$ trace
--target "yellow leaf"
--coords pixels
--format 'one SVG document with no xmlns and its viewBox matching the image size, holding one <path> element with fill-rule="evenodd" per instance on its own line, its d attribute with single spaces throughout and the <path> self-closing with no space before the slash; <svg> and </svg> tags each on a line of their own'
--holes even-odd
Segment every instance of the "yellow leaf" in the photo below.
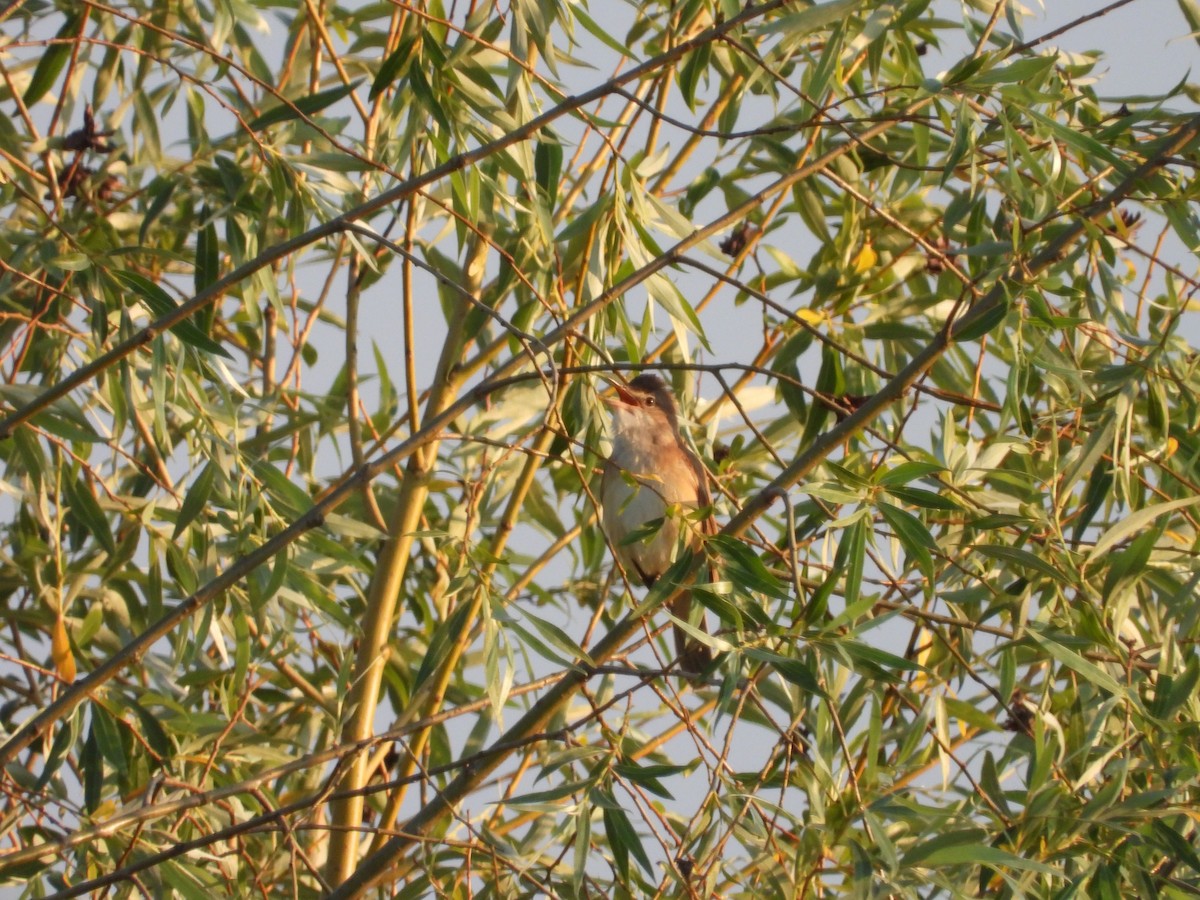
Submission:
<svg viewBox="0 0 1200 900">
<path fill-rule="evenodd" d="M 863 246 L 855 258 L 853 266 L 856 273 L 862 273 L 874 267 L 878 260 L 878 256 L 869 240 Z"/>
<path fill-rule="evenodd" d="M 795 316 L 807 324 L 815 326 L 820 324 L 826 320 L 826 313 L 822 310 L 816 310 L 807 308 L 803 308 L 796 311 Z"/>
<path fill-rule="evenodd" d="M 926 689 L 929 679 L 924 669 L 927 665 L 934 644 L 934 635 L 927 629 L 922 627 L 919 632 L 915 644 L 917 652 L 914 662 L 923 668 L 917 672 L 912 681 L 912 690 L 919 693 Z"/>
<path fill-rule="evenodd" d="M 93 812 L 91 816 L 92 821 L 97 822 L 103 821 L 113 816 L 117 811 L 116 804 L 110 799 L 100 803 Z"/>
<path fill-rule="evenodd" d="M 51 660 L 57 672 L 66 682 L 73 682 L 77 673 L 76 665 L 66 630 L 64 618 L 61 613 L 56 617 L 51 634 Z"/>
</svg>

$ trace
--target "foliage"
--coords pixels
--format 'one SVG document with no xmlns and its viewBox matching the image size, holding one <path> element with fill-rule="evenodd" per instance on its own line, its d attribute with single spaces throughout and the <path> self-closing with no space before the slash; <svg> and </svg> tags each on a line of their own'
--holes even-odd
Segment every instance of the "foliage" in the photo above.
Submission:
<svg viewBox="0 0 1200 900">
<path fill-rule="evenodd" d="M 0 877 L 34 897 L 111 889 L 115 896 L 481 896 L 947 894 L 1145 896 L 1200 887 L 1196 839 L 1198 484 L 1195 170 L 1200 123 L 1189 84 L 1166 97 L 1106 98 L 1094 78 L 1103 63 L 1026 34 L 1014 5 L 897 2 L 455 3 L 55 3 L 25 1 L 4 10 L 0 129 L 0 403 L 5 796 Z M 606 425 L 597 376 L 647 367 L 672 376 L 715 484 L 722 528 L 699 560 L 685 559 L 646 596 L 614 572 L 594 504 Z M 671 676 L 664 602 L 696 577 L 721 661 L 698 682 Z"/>
</svg>

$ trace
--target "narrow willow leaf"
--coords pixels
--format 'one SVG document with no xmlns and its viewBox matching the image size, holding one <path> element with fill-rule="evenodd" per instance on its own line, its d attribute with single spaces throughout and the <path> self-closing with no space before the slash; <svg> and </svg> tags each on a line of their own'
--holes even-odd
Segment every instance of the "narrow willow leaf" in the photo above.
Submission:
<svg viewBox="0 0 1200 900">
<path fill-rule="evenodd" d="M 1111 449 L 1118 424 L 1117 417 L 1110 413 L 1105 414 L 1101 426 L 1092 428 L 1082 450 L 1072 464 L 1062 476 L 1057 490 L 1060 498 L 1060 509 L 1065 508 L 1066 503 L 1072 499 L 1072 492 L 1077 482 L 1083 477 L 1093 477 L 1104 453 Z M 1101 467 L 1111 470 L 1111 465 Z"/>
<path fill-rule="evenodd" d="M 118 270 L 112 273 L 115 277 L 139 296 L 158 318 L 176 311 L 179 307 L 168 293 L 150 280 L 135 272 Z M 171 326 L 170 330 L 186 343 L 201 350 L 229 359 L 234 358 L 220 344 L 213 340 L 189 319 L 184 319 Z"/>
<path fill-rule="evenodd" d="M 304 116 L 310 116 L 328 107 L 351 94 L 362 83 L 360 79 L 348 84 L 344 84 L 316 92 L 308 96 L 296 99 L 289 104 L 281 104 L 270 109 L 254 119 L 247 126 L 250 131 L 260 131 L 270 126 Z"/>
<path fill-rule="evenodd" d="M 210 463 L 205 466 L 189 488 L 180 507 L 171 539 L 177 539 L 183 532 L 207 506 L 211 495 L 216 472 L 214 465 Z"/>
<path fill-rule="evenodd" d="M 37 103 L 53 86 L 66 63 L 75 51 L 76 45 L 70 39 L 77 36 L 79 25 L 77 14 L 68 16 L 57 33 L 58 41 L 49 43 L 43 52 L 22 98 L 24 105 L 30 107 Z"/>
<path fill-rule="evenodd" d="M 603 27 L 588 15 L 581 4 L 577 4 L 570 7 L 570 13 L 591 35 L 604 44 L 610 49 L 622 56 L 626 54 L 628 49 L 613 37 L 609 30 Z"/>
<path fill-rule="evenodd" d="M 809 665 L 800 660 L 783 656 L 769 651 L 751 648 L 744 651 L 746 656 L 771 666 L 786 680 L 812 695 L 827 698 L 825 691 L 821 687 L 818 676 Z"/>
<path fill-rule="evenodd" d="M 420 665 L 414 680 L 414 688 L 421 684 L 443 665 L 466 628 L 470 627 L 467 617 L 470 611 L 471 604 L 461 602 L 447 620 L 437 627 L 426 651 L 421 660 Z"/>
<path fill-rule="evenodd" d="M 80 756 L 80 767 L 82 771 L 84 787 L 84 806 L 90 812 L 95 812 L 101 802 L 103 795 L 104 773 L 104 763 L 95 734 L 93 729 L 84 741 L 83 750 Z"/>
<path fill-rule="evenodd" d="M 905 502 L 923 508 L 944 511 L 958 511 L 962 508 L 953 498 L 924 489 L 897 485 L 888 488 L 888 493 Z"/>
<path fill-rule="evenodd" d="M 355 517 L 346 516 L 334 513 L 328 513 L 324 516 L 323 524 L 328 533 L 332 535 L 358 541 L 374 542 L 383 540 L 387 536 L 384 532 L 372 524 Z"/>
<path fill-rule="evenodd" d="M 1108 529 L 1099 539 L 1085 560 L 1085 566 L 1089 567 L 1104 559 L 1105 555 L 1116 545 L 1131 535 L 1136 534 L 1158 518 L 1173 511 L 1194 505 L 1200 501 L 1200 495 L 1195 495 L 1164 502 L 1133 512 Z"/>
<path fill-rule="evenodd" d="M 262 484 L 273 501 L 292 513 L 304 513 L 312 506 L 312 498 L 301 488 L 269 462 L 263 461 L 254 465 L 253 470 L 254 475 Z"/>
<path fill-rule="evenodd" d="M 556 204 L 560 182 L 563 159 L 563 146 L 556 140 L 542 140 L 537 143 L 535 154 L 535 173 L 537 182 L 544 192 L 551 206 Z"/>
<path fill-rule="evenodd" d="M 137 715 L 142 731 L 142 737 L 158 757 L 161 762 L 171 759 L 174 749 L 171 739 L 158 718 L 152 713 L 138 704 L 132 704 Z"/>
<path fill-rule="evenodd" d="M 103 759 L 117 772 L 122 774 L 127 771 L 127 760 L 119 726 L 109 713 L 102 707 L 98 705 L 92 705 L 92 733 L 95 737 Z"/>
<path fill-rule="evenodd" d="M 901 862 L 902 866 L 919 866 L 929 868 L 961 864 L 1004 867 L 1033 872 L 1049 876 L 1061 877 L 1060 870 L 1048 864 L 1014 854 L 985 844 L 973 843 L 940 843 L 936 839 L 915 848 L 905 855 Z"/>
<path fill-rule="evenodd" d="M 859 517 L 851 526 L 844 531 L 834 561 L 834 568 L 845 572 L 844 602 L 847 607 L 854 607 L 858 601 L 862 583 L 866 554 L 866 543 L 868 523 L 866 517 Z"/>
<path fill-rule="evenodd" d="M 932 580 L 934 573 L 933 559 L 930 550 L 936 548 L 936 543 L 920 519 L 907 511 L 879 500 L 876 506 L 904 549 L 909 562 L 915 565 L 928 579 Z"/>
<path fill-rule="evenodd" d="M 716 553 L 722 560 L 721 571 L 739 587 L 780 600 L 791 600 L 794 594 L 788 585 L 768 570 L 757 554 L 745 543 L 737 538 L 719 534 L 713 536 L 706 541 L 706 547 Z"/>
<path fill-rule="evenodd" d="M 193 279 L 194 290 L 197 294 L 211 285 L 219 278 L 220 272 L 219 254 L 220 248 L 215 225 L 211 220 L 209 210 L 206 208 L 201 211 L 200 220 L 204 223 L 197 232 Z"/>
<path fill-rule="evenodd" d="M 891 670 L 928 672 L 925 667 L 913 661 L 857 640 L 840 640 L 835 643 L 837 648 L 842 651 L 856 664 L 864 667 L 889 681 L 899 680 Z"/>
<path fill-rule="evenodd" d="M 989 544 L 977 544 L 970 548 L 972 552 L 1034 572 L 1041 574 L 1059 583 L 1069 583 L 1067 574 L 1063 569 L 1048 562 L 1021 548 Z"/>
<path fill-rule="evenodd" d="M 78 479 L 68 479 L 64 482 L 65 492 L 71 511 L 108 554 L 116 555 L 116 544 L 106 516 L 82 473 Z"/>
<path fill-rule="evenodd" d="M 852 14 L 864 4 L 864 0 L 832 0 L 830 2 L 819 4 L 794 12 L 766 20 L 763 24 L 758 26 L 757 31 L 764 34 L 785 34 L 790 39 L 796 40 L 812 32 L 833 24 Z"/>
<path fill-rule="evenodd" d="M 563 806 L 561 802 L 593 787 L 595 783 L 593 778 L 572 780 L 565 782 L 553 788 L 542 791 L 524 793 L 506 801 L 515 806 L 539 808 L 555 808 Z"/>
<path fill-rule="evenodd" d="M 1130 697 L 1129 692 L 1107 672 L 1056 640 L 1050 635 L 1032 626 L 1026 632 L 1026 638 L 1036 644 L 1053 658 L 1077 673 L 1090 683 L 1115 696 L 1125 698 Z"/>
<path fill-rule="evenodd" d="M 51 640 L 50 657 L 54 668 L 62 679 L 69 683 L 74 681 L 77 673 L 75 660 L 65 624 L 64 617 L 60 611 L 56 616 L 51 629 Z"/>
<path fill-rule="evenodd" d="M 587 873 L 587 865 L 590 860 L 592 848 L 591 841 L 591 831 L 592 809 L 589 804 L 581 804 L 573 818 L 575 825 L 573 863 L 571 877 L 572 886 L 575 896 L 583 896 L 582 885 Z"/>
<path fill-rule="evenodd" d="M 981 338 L 990 332 L 1003 322 L 1007 316 L 1008 308 L 1007 302 L 999 301 L 988 304 L 979 314 L 970 314 L 957 322 L 953 334 L 953 340 L 961 342 L 972 341 Z"/>
<path fill-rule="evenodd" d="M 414 60 L 414 37 L 406 37 L 379 67 L 368 95 L 368 99 L 373 102 L 382 93 L 392 86 L 397 80 L 402 70 Z"/>
<path fill-rule="evenodd" d="M 531 623 L 541 636 L 564 655 L 567 661 L 581 660 L 587 664 L 591 664 L 591 657 L 558 626 L 534 614 L 530 610 L 525 610 L 522 617 Z"/>
<path fill-rule="evenodd" d="M 899 485 L 904 485 L 913 480 L 945 472 L 945 467 L 936 464 L 913 460 L 907 460 L 883 472 L 875 481 L 879 484 L 884 485 L 890 488 Z"/>
<path fill-rule="evenodd" d="M 536 654 L 558 666 L 567 667 L 572 667 L 576 660 L 574 656 L 556 651 L 553 644 L 543 641 L 535 631 L 527 628 L 520 622 L 516 620 L 511 620 L 505 623 L 507 628 Z"/>
<path fill-rule="evenodd" d="M 87 423 L 80 424 L 73 416 L 60 415 L 62 408 L 61 404 L 56 404 L 50 410 L 38 414 L 31 419 L 38 427 L 43 429 L 50 434 L 70 442 L 89 443 L 103 442 L 103 438 Z"/>
<path fill-rule="evenodd" d="M 619 807 L 612 808 L 606 806 L 603 813 L 606 832 L 619 868 L 627 880 L 629 876 L 628 857 L 630 853 L 647 874 L 654 875 L 654 869 L 638 835 L 624 810 Z"/>
<path fill-rule="evenodd" d="M 644 766 L 633 763 L 626 763 L 614 765 L 614 771 L 622 777 L 655 794 L 665 799 L 674 799 L 673 795 L 661 784 L 660 779 L 684 772 L 687 768 L 680 766 Z"/>
</svg>

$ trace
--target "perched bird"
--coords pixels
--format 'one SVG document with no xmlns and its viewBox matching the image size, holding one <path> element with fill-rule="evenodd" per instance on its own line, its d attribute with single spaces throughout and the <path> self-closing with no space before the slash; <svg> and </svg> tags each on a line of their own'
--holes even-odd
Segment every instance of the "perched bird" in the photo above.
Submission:
<svg viewBox="0 0 1200 900">
<path fill-rule="evenodd" d="M 704 468 L 680 435 L 675 397 L 657 374 L 641 374 L 627 384 L 612 382 L 616 395 L 604 398 L 613 415 L 612 452 L 604 468 L 601 490 L 602 524 L 621 566 L 648 587 L 671 566 L 680 546 L 698 547 L 701 533 L 715 532 L 715 524 L 710 514 L 700 523 L 685 518 L 690 510 L 709 507 L 711 502 Z M 712 660 L 709 648 L 689 638 L 682 629 L 675 627 L 675 643 L 682 669 L 699 674 Z M 674 600 L 670 612 L 679 619 L 690 622 L 692 599 L 687 591 Z M 657 519 L 663 519 L 658 531 L 629 541 L 630 535 Z M 702 611 L 698 627 L 706 629 Z"/>
</svg>

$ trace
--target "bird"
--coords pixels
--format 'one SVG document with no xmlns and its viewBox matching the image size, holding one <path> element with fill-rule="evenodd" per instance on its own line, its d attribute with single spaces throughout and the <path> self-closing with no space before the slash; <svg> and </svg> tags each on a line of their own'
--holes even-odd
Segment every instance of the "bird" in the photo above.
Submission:
<svg viewBox="0 0 1200 900">
<path fill-rule="evenodd" d="M 705 468 L 680 434 L 677 406 L 671 390 L 657 374 L 644 373 L 625 384 L 612 380 L 614 394 L 601 397 L 612 411 L 612 450 L 604 466 L 601 485 L 602 525 L 618 562 L 628 575 L 636 575 L 648 588 L 671 566 L 680 547 L 699 548 L 701 535 L 715 532 L 715 522 L 710 511 L 699 523 L 685 517 L 689 511 L 712 507 Z M 674 632 L 676 652 L 682 671 L 701 674 L 712 661 L 711 651 L 676 626 Z M 673 601 L 671 611 L 676 618 L 691 622 L 692 596 L 686 590 Z M 661 518 L 659 530 L 640 539 L 629 539 L 632 534 Z M 700 612 L 699 627 L 706 631 L 704 612 Z"/>
</svg>

